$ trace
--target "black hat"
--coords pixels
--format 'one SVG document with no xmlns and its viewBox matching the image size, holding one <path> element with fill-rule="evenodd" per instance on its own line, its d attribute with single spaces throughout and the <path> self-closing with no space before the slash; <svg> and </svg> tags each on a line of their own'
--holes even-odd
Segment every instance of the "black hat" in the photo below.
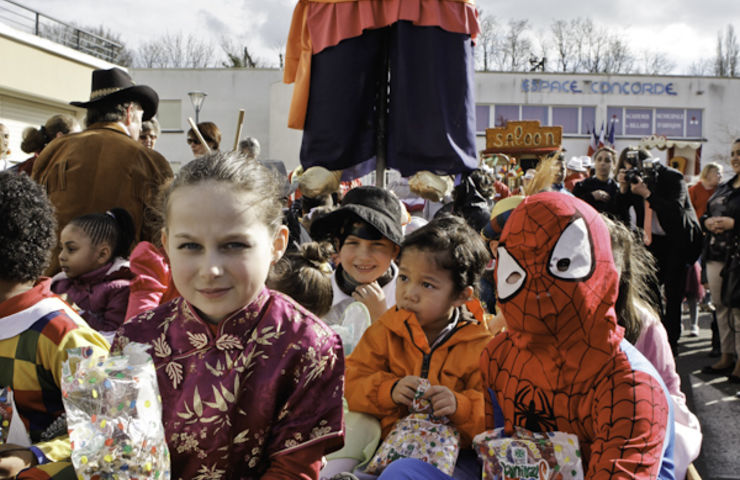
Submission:
<svg viewBox="0 0 740 480">
<path fill-rule="evenodd" d="M 157 94 L 151 87 L 135 84 L 128 73 L 118 68 L 113 68 L 108 70 L 94 70 L 92 74 L 92 82 L 90 100 L 86 102 L 73 101 L 69 104 L 79 107 L 86 108 L 119 104 L 128 101 L 135 101 L 141 105 L 144 111 L 142 120 L 146 121 L 152 118 L 157 112 L 159 98 Z"/>
<path fill-rule="evenodd" d="M 360 186 L 350 190 L 345 194 L 340 207 L 330 213 L 315 220 L 311 225 L 311 236 L 315 238 L 339 234 L 338 230 L 343 226 L 349 216 L 354 215 L 373 227 L 383 236 L 387 238 L 396 245 L 400 245 L 403 239 L 402 228 L 402 214 L 400 200 L 389 191 L 373 186 Z"/>
</svg>

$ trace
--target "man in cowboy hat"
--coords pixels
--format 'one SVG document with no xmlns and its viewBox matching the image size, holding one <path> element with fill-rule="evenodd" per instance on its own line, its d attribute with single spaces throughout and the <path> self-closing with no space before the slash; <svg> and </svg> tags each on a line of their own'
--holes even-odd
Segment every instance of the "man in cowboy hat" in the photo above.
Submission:
<svg viewBox="0 0 740 480">
<path fill-rule="evenodd" d="M 161 154 L 142 145 L 138 141 L 142 121 L 150 120 L 157 113 L 158 95 L 152 88 L 142 85 L 135 85 L 128 73 L 118 68 L 93 71 L 90 99 L 86 102 L 71 102 L 72 105 L 87 109 L 86 131 L 61 137 L 48 144 L 36 160 L 31 176 L 45 188 L 55 208 L 60 231 L 72 219 L 83 214 L 104 212 L 113 207 L 124 207 L 132 216 L 136 230 L 136 240 L 152 240 L 158 233 L 152 221 L 155 196 L 158 188 L 173 176 L 170 165 Z M 52 274 L 58 271 L 57 246 L 47 273 Z"/>
</svg>

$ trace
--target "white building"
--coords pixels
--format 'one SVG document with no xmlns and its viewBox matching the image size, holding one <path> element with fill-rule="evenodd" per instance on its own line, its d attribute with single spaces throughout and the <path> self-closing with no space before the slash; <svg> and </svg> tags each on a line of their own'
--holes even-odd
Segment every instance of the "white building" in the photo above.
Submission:
<svg viewBox="0 0 740 480">
<path fill-rule="evenodd" d="M 730 143 L 740 136 L 740 121 L 735 110 L 740 103 L 740 79 L 703 77 L 598 75 L 542 73 L 475 73 L 478 150 L 485 149 L 485 129 L 509 120 L 539 120 L 542 125 L 562 125 L 563 143 L 569 155 L 585 155 L 590 139 L 589 130 L 615 127 L 615 145 L 619 149 L 653 135 L 662 135 L 677 145 L 702 145 L 701 161 L 728 162 Z M 135 69 L 130 72 L 136 83 L 152 86 L 160 95 L 159 119 L 164 131 L 156 148 L 177 166 L 192 159 L 192 155 L 185 141 L 189 117 L 196 117 L 187 92 L 202 91 L 208 93 L 199 114 L 199 121 L 214 121 L 222 131 L 222 150 L 233 149 L 239 109 L 246 111 L 241 137 L 255 136 L 262 145 L 262 158 L 283 161 L 288 169 L 298 166 L 301 132 L 286 127 L 292 86 L 282 84 L 282 71 L 274 69 Z M 92 69 L 109 68 L 113 65 L 75 50 L 12 28 L 0 23 L 0 56 L 6 66 L 0 75 L 0 122 L 11 127 L 11 161 L 21 161 L 28 156 L 20 151 L 21 131 L 27 126 L 37 127 L 55 113 L 73 113 L 82 119 L 85 111 L 69 106 L 68 101 L 88 99 Z M 655 151 L 660 157 L 667 153 Z"/>
<path fill-rule="evenodd" d="M 508 120 L 539 120 L 542 125 L 563 125 L 563 143 L 570 155 L 585 155 L 590 141 L 589 132 L 595 128 L 598 134 L 603 125 L 606 137 L 611 126 L 615 127 L 615 144 L 618 149 L 635 144 L 652 135 L 663 136 L 680 146 L 701 144 L 702 148 L 701 163 L 712 161 L 727 163 L 730 143 L 740 136 L 740 123 L 735 110 L 740 101 L 740 79 L 701 77 L 600 75 L 537 73 L 477 73 L 475 80 L 478 149 L 485 149 L 485 128 L 499 125 Z M 233 146 L 238 110 L 243 107 L 247 113 L 242 136 L 255 136 L 263 145 L 263 158 L 282 160 L 289 169 L 297 167 L 301 132 L 286 128 L 292 86 L 282 84 L 282 73 L 277 70 L 221 69 L 185 70 L 136 69 L 131 72 L 138 83 L 150 85 L 161 94 L 160 118 L 164 131 L 158 149 L 172 162 L 187 161 L 191 156 L 186 144 L 187 117 L 195 116 L 187 92 L 200 89 L 208 94 L 200 113 L 200 120 L 214 121 L 223 132 L 222 150 Z M 665 152 L 654 151 L 655 155 L 665 157 Z"/>
</svg>

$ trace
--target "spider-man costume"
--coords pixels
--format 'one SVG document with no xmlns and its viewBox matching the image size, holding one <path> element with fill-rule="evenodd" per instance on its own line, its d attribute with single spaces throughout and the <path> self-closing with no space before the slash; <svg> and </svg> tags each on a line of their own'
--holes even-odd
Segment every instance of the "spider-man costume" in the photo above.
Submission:
<svg viewBox="0 0 740 480">
<path fill-rule="evenodd" d="M 495 277 L 500 303 L 508 330 L 492 339 L 481 357 L 481 369 L 487 391 L 486 426 L 491 429 L 502 420 L 508 434 L 516 425 L 535 431 L 562 431 L 576 434 L 579 438 L 586 478 L 674 478 L 672 461 L 673 419 L 664 384 L 651 364 L 623 338 L 623 329 L 617 325 L 614 306 L 617 297 L 618 275 L 613 263 L 607 227 L 594 209 L 577 198 L 553 192 L 529 196 L 510 216 L 502 234 Z"/>
</svg>

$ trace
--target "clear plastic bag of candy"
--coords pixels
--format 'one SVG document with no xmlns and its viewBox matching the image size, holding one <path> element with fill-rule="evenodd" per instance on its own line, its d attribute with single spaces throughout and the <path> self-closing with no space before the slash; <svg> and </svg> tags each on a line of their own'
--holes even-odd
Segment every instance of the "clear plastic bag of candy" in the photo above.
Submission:
<svg viewBox="0 0 740 480">
<path fill-rule="evenodd" d="M 0 445 L 9 444 L 24 446 L 30 446 L 31 444 L 29 436 L 15 405 L 13 392 L 11 387 L 0 387 Z"/>
<path fill-rule="evenodd" d="M 473 446 L 483 465 L 482 480 L 517 479 L 572 480 L 583 480 L 584 476 L 578 439 L 575 435 L 563 432 L 549 432 L 543 433 L 533 432 L 516 426 L 512 436 L 505 435 L 502 427 L 483 432 L 473 438 Z"/>
<path fill-rule="evenodd" d="M 147 479 L 166 480 L 170 478 L 170 459 L 161 418 L 162 408 L 154 365 L 145 345 L 130 342 L 123 350 L 122 355 L 97 358 L 91 357 L 92 349 L 73 349 L 69 351 L 69 360 L 64 364 L 62 374 L 62 394 L 67 416 L 67 421 L 72 449 L 71 459 L 79 479 Z"/>
</svg>

